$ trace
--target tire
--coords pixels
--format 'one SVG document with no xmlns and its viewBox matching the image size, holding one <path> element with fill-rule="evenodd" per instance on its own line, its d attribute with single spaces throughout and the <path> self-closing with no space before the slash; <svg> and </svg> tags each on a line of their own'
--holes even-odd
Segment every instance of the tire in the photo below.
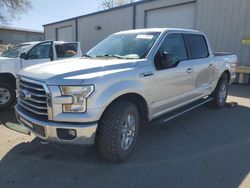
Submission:
<svg viewBox="0 0 250 188">
<path fill-rule="evenodd" d="M 9 107 L 14 103 L 16 99 L 16 95 L 15 90 L 10 84 L 0 83 L 0 109 L 3 109 Z"/>
<path fill-rule="evenodd" d="M 220 108 L 224 107 L 226 103 L 228 92 L 228 87 L 229 87 L 227 75 L 225 73 L 220 79 L 213 93 L 212 94 L 213 99 L 212 104 L 213 107 Z"/>
<path fill-rule="evenodd" d="M 103 158 L 109 161 L 114 163 L 118 163 L 126 161 L 132 153 L 134 151 L 138 134 L 139 128 L 139 115 L 138 110 L 136 105 L 131 102 L 127 101 L 117 101 L 108 108 L 104 113 L 100 121 L 97 134 L 97 146 L 100 153 Z M 129 138 L 133 137 L 132 142 Z M 125 141 L 127 137 L 127 143 Z"/>
</svg>

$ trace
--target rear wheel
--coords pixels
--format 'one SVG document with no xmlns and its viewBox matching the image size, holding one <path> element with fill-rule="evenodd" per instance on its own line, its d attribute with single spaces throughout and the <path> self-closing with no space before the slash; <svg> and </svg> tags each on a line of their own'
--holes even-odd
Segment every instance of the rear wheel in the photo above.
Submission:
<svg viewBox="0 0 250 188">
<path fill-rule="evenodd" d="M 101 156 L 107 160 L 115 163 L 120 162 L 127 160 L 134 150 L 137 138 L 139 127 L 139 114 L 136 105 L 131 102 L 127 101 L 117 101 L 108 108 L 104 113 L 99 125 L 97 143 Z"/>
<path fill-rule="evenodd" d="M 0 109 L 6 108 L 10 106 L 14 103 L 16 96 L 15 89 L 9 84 L 0 83 Z"/>
<path fill-rule="evenodd" d="M 226 74 L 224 74 L 219 81 L 214 92 L 213 91 L 212 97 L 214 98 L 212 102 L 213 106 L 219 108 L 223 107 L 224 106 L 225 106 L 227 98 L 228 93 L 228 89 L 229 85 L 228 82 L 228 78 Z"/>
</svg>

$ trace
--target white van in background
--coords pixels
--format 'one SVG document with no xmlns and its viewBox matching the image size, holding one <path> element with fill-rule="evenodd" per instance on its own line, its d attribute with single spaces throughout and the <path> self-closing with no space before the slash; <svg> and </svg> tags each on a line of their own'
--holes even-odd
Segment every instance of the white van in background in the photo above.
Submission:
<svg viewBox="0 0 250 188">
<path fill-rule="evenodd" d="M 80 47 L 80 43 L 76 42 L 51 41 L 46 41 L 40 42 L 32 42 L 22 43 L 14 46 L 10 48 L 4 52 L 0 55 L 0 109 L 5 108 L 11 105 L 15 100 L 16 96 L 15 92 L 16 74 L 22 69 L 30 66 L 47 62 L 69 58 L 78 58 L 82 56 L 82 53 Z"/>
</svg>

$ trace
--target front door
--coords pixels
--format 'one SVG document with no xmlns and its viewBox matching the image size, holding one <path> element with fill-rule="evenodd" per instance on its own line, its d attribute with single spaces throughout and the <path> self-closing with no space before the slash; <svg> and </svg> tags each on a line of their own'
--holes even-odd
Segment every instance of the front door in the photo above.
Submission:
<svg viewBox="0 0 250 188">
<path fill-rule="evenodd" d="M 156 70 L 152 78 L 151 89 L 151 94 L 153 101 L 153 118 L 159 116 L 175 107 L 184 103 L 187 101 L 191 100 L 193 92 L 194 87 L 193 70 L 193 66 L 192 61 L 188 60 L 188 52 L 187 52 L 182 34 L 168 34 L 165 39 L 161 46 L 157 52 L 154 59 L 154 63 Z M 169 62 L 163 62 L 167 60 Z"/>
<path fill-rule="evenodd" d="M 24 68 L 34 65 L 51 61 L 52 59 L 53 54 L 52 49 L 52 42 L 43 42 L 45 43 L 41 43 L 33 47 L 27 54 L 27 59 L 21 59 L 21 63 L 23 69 Z"/>
</svg>

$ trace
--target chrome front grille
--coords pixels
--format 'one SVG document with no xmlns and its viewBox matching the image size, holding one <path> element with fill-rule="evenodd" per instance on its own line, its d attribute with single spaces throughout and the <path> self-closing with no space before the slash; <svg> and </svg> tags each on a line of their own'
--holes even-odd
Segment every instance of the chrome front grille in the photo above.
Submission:
<svg viewBox="0 0 250 188">
<path fill-rule="evenodd" d="M 18 93 L 19 93 L 18 98 L 19 105 L 24 109 L 30 113 L 37 116 L 41 116 L 44 118 L 48 119 L 48 111 L 47 98 L 47 94 L 45 88 L 43 84 L 39 82 L 23 78 L 19 78 L 17 83 Z"/>
</svg>

